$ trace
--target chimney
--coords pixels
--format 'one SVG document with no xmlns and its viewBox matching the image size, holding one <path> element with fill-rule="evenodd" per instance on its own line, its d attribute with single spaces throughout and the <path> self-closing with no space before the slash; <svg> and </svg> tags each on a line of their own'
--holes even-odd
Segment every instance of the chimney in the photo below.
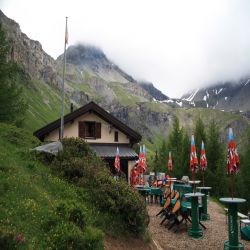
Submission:
<svg viewBox="0 0 250 250">
<path fill-rule="evenodd" d="M 72 113 L 74 110 L 73 103 L 71 103 L 70 106 L 70 112 Z"/>
</svg>

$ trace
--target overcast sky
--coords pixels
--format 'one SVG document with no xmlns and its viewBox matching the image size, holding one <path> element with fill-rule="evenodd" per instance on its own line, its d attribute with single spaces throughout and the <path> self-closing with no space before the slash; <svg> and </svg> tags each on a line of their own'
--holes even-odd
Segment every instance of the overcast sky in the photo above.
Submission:
<svg viewBox="0 0 250 250">
<path fill-rule="evenodd" d="M 65 17 L 68 16 L 69 46 L 81 42 L 95 45 L 101 48 L 108 57 L 134 78 L 150 81 L 165 94 L 171 97 L 179 97 L 188 90 L 199 86 L 203 86 L 220 81 L 237 80 L 242 77 L 250 75 L 250 1 L 246 0 L 203 0 L 185 0 L 181 1 L 175 0 L 74 0 L 67 1 L 60 0 L 0 0 L 0 8 L 7 16 L 20 24 L 21 30 L 31 38 L 40 41 L 44 50 L 54 58 L 63 53 L 65 21 Z"/>
</svg>

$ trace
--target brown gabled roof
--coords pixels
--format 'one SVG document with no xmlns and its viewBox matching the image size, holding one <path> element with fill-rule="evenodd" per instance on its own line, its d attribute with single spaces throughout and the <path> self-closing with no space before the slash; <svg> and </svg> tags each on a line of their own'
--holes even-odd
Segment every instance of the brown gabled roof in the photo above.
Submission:
<svg viewBox="0 0 250 250">
<path fill-rule="evenodd" d="M 119 120 L 92 101 L 84 106 L 64 116 L 64 124 L 65 124 L 88 112 L 91 111 L 100 117 L 104 120 L 111 124 L 121 131 L 129 137 L 130 137 L 133 143 L 139 142 L 141 139 L 141 135 L 120 121 Z M 53 122 L 52 122 L 45 126 L 35 131 L 33 134 L 40 139 L 41 139 L 47 134 L 56 129 L 60 127 L 60 119 L 58 119 Z"/>
</svg>

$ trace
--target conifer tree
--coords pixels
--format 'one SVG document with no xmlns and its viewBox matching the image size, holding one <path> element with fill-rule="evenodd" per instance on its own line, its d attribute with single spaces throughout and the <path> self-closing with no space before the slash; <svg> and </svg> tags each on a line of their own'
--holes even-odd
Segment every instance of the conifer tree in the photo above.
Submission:
<svg viewBox="0 0 250 250">
<path fill-rule="evenodd" d="M 172 131 L 169 136 L 168 140 L 168 144 L 167 149 L 172 152 L 173 166 L 173 175 L 178 178 L 181 178 L 183 174 L 182 170 L 183 166 L 182 153 L 183 133 L 183 129 L 180 126 L 178 117 L 175 117 L 173 123 L 173 127 Z"/>
<path fill-rule="evenodd" d="M 167 170 L 167 159 L 168 153 L 166 143 L 165 139 L 164 141 L 163 139 L 159 154 L 159 165 L 158 167 L 159 171 L 164 172 L 168 171 Z"/>
<path fill-rule="evenodd" d="M 250 191 L 249 193 L 250 187 L 250 156 L 250 127 L 249 125 L 247 132 L 247 142 L 244 149 L 243 150 L 242 154 L 240 156 L 240 164 L 241 168 L 240 173 L 237 177 L 237 178 L 241 185 L 237 185 L 237 189 L 239 197 L 244 197 L 247 201 L 244 205 L 246 212 L 250 205 Z"/>
<path fill-rule="evenodd" d="M 190 139 L 186 131 L 185 130 L 183 137 L 182 143 L 181 160 L 181 172 L 182 176 L 188 176 L 190 173 L 189 167 L 190 151 Z"/>
<path fill-rule="evenodd" d="M 200 157 L 201 144 L 202 140 L 203 140 L 206 146 L 206 134 L 204 124 L 200 116 L 196 122 L 194 135 L 195 137 L 196 148 L 198 160 Z"/>
<path fill-rule="evenodd" d="M 206 152 L 208 164 L 208 167 L 205 173 L 205 181 L 208 185 L 212 187 L 212 193 L 216 195 L 217 196 L 222 195 L 226 193 L 227 186 L 226 173 L 226 151 L 224 146 L 223 148 L 223 145 L 220 140 L 220 134 L 219 129 L 214 120 L 213 119 L 208 129 L 208 135 L 206 145 Z"/>
</svg>

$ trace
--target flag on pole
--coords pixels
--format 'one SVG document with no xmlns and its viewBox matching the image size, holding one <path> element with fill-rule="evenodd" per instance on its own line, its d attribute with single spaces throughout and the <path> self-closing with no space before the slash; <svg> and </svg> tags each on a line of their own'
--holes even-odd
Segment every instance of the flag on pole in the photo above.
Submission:
<svg viewBox="0 0 250 250">
<path fill-rule="evenodd" d="M 171 150 L 169 153 L 168 163 L 167 167 L 168 165 L 168 171 L 172 171 L 173 165 L 172 166 L 172 161 Z"/>
<path fill-rule="evenodd" d="M 196 173 L 198 170 L 198 161 L 196 151 L 195 142 L 194 135 L 192 135 L 191 140 L 191 146 L 190 161 L 190 169 L 192 173 Z"/>
<path fill-rule="evenodd" d="M 65 44 L 68 44 L 68 32 L 67 19 L 69 17 L 66 17 L 66 22 L 65 35 Z"/>
<path fill-rule="evenodd" d="M 62 103 L 61 108 L 61 113 L 60 130 L 60 135 L 59 137 L 61 141 L 64 137 L 64 101 L 65 97 L 64 88 L 65 77 L 66 65 L 66 48 L 68 41 L 68 29 L 67 25 L 68 17 L 66 17 L 65 34 L 64 54 L 63 65 L 63 75 L 62 79 L 61 100 Z"/>
<path fill-rule="evenodd" d="M 114 166 L 118 173 L 120 170 L 120 156 L 119 149 L 117 146 L 115 159 Z"/>
<path fill-rule="evenodd" d="M 240 169 L 240 162 L 236 147 L 236 143 L 235 142 L 232 128 L 229 128 L 229 142 L 228 147 L 227 164 L 227 173 L 231 175 L 235 175 L 235 174 L 239 173 Z"/>
<path fill-rule="evenodd" d="M 207 162 L 205 148 L 203 140 L 201 146 L 200 162 L 200 166 L 202 171 L 204 171 L 207 167 Z"/>
</svg>

